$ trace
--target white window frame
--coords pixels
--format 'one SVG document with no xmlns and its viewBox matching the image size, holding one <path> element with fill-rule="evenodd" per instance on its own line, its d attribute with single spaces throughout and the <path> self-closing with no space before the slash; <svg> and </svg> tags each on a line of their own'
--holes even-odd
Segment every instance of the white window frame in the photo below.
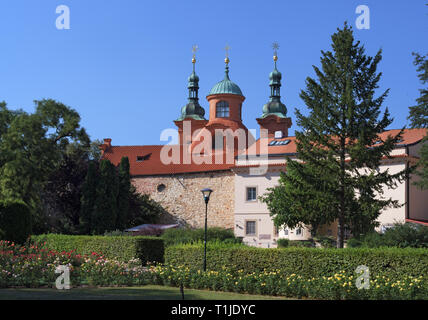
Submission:
<svg viewBox="0 0 428 320">
<path fill-rule="evenodd" d="M 245 190 L 245 201 L 248 202 L 257 202 L 258 190 L 257 186 L 247 186 Z M 253 199 L 249 199 L 248 195 L 249 189 L 255 189 L 255 198 Z"/>
</svg>

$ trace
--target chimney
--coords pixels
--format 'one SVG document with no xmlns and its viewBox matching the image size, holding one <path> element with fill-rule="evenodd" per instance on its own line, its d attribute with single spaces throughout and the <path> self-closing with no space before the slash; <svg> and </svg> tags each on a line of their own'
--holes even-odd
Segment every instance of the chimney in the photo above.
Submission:
<svg viewBox="0 0 428 320">
<path fill-rule="evenodd" d="M 99 147 L 99 148 L 101 151 L 101 156 L 103 156 L 106 151 L 111 148 L 112 145 L 111 144 L 112 139 L 108 138 L 104 139 L 103 145 L 102 143 Z"/>
</svg>

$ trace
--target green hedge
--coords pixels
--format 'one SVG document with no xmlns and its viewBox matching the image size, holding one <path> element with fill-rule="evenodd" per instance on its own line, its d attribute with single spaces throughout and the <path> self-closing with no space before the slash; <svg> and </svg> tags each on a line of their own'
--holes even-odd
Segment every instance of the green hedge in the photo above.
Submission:
<svg viewBox="0 0 428 320">
<path fill-rule="evenodd" d="M 203 228 L 196 229 L 188 228 L 173 228 L 167 230 L 163 233 L 162 238 L 165 242 L 166 246 L 181 244 L 192 243 L 204 241 L 205 231 Z M 217 227 L 207 228 L 207 240 L 210 242 L 223 242 L 231 244 L 234 243 L 240 243 L 243 241 L 235 237 L 233 229 L 228 229 Z"/>
<path fill-rule="evenodd" d="M 31 233 L 31 214 L 29 209 L 27 205 L 23 202 L 18 200 L 19 201 L 0 201 L 0 239 L 11 241 L 16 243 L 23 244 L 27 240 Z"/>
<path fill-rule="evenodd" d="M 31 236 L 32 242 L 45 243 L 48 249 L 60 252 L 73 250 L 80 254 L 91 254 L 92 252 L 101 253 L 106 257 L 111 259 L 115 259 L 126 262 L 135 258 L 140 258 L 144 265 L 148 262 L 164 262 L 164 244 L 162 239 L 154 237 L 140 236 L 130 237 L 132 236 L 76 236 L 68 235 L 49 234 L 45 235 Z"/>
<path fill-rule="evenodd" d="M 367 248 L 332 249 L 300 248 L 267 249 L 238 246 L 232 246 L 228 247 L 212 244 L 208 246 L 207 259 L 207 270 L 219 271 L 225 268 L 232 270 L 243 270 L 248 273 L 256 272 L 281 270 L 287 274 L 298 274 L 304 277 L 322 277 L 344 271 L 353 274 L 358 265 L 365 265 L 370 268 L 370 272 L 372 276 L 387 274 L 393 276 L 398 275 L 419 276 L 428 274 L 428 250 L 408 248 L 404 249 L 392 248 L 371 249 Z M 192 269 L 201 269 L 203 264 L 203 247 L 199 245 L 180 245 L 165 248 L 165 263 L 168 265 L 188 267 Z"/>
</svg>

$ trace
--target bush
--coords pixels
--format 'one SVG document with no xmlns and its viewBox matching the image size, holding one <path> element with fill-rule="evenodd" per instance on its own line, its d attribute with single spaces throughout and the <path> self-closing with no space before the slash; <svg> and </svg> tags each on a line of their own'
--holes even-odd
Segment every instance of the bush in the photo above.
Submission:
<svg viewBox="0 0 428 320">
<path fill-rule="evenodd" d="M 10 241 L 22 244 L 27 240 L 31 233 L 31 215 L 30 211 L 28 207 L 24 202 L 20 201 L 0 201 L 0 225 L 2 229 L 2 232 L 0 232 L 1 239 Z"/>
<path fill-rule="evenodd" d="M 322 248 L 335 248 L 337 244 L 336 241 L 333 237 L 325 236 L 318 236 L 314 238 L 315 241 L 320 244 Z"/>
<path fill-rule="evenodd" d="M 162 238 L 165 242 L 166 246 L 189 243 L 195 243 L 200 241 L 204 241 L 205 229 L 201 228 L 200 229 L 182 228 L 174 228 L 166 230 L 163 234 Z M 207 241 L 219 241 L 229 243 L 239 243 L 243 241 L 235 237 L 233 230 L 216 227 L 207 229 Z"/>
<path fill-rule="evenodd" d="M 428 248 L 428 227 L 422 225 L 409 223 L 403 224 L 396 224 L 392 227 L 388 229 L 382 234 L 375 232 L 367 234 L 360 239 L 355 238 L 348 240 L 348 246 L 373 248 L 386 247 L 397 247 L 404 248 L 408 247 L 419 248 Z"/>
<path fill-rule="evenodd" d="M 46 234 L 48 235 L 31 236 L 31 242 L 42 244 L 46 242 L 46 247 L 51 250 L 62 252 L 74 251 L 80 254 L 91 254 L 94 252 L 100 253 L 107 258 L 114 259 L 125 262 L 137 258 L 141 260 L 143 264 L 150 262 L 164 262 L 164 245 L 162 239 L 154 237 L 138 236 L 134 237 L 128 236 L 72 236 L 68 235 Z"/>
<path fill-rule="evenodd" d="M 277 240 L 277 244 L 278 248 L 285 248 L 289 246 L 289 240 L 284 238 L 281 238 Z"/>
<path fill-rule="evenodd" d="M 271 249 L 248 247 L 241 245 L 227 246 L 209 243 L 207 255 L 207 269 L 217 271 L 227 268 L 231 270 L 243 270 L 247 273 L 267 271 L 275 271 L 279 269 L 286 274 L 297 274 L 308 278 L 324 276 L 342 271 L 353 274 L 358 266 L 365 265 L 369 267 L 371 276 L 382 275 L 386 274 L 391 275 L 426 276 L 428 272 L 428 250 L 409 248 L 404 249 L 392 248 L 371 249 L 367 248 L 325 249 L 321 250 L 316 248 L 297 248 Z M 167 265 L 188 267 L 192 269 L 200 269 L 203 264 L 203 245 L 188 245 L 169 246 L 165 250 L 165 261 Z"/>
<path fill-rule="evenodd" d="M 354 248 L 361 247 L 362 243 L 362 241 L 356 238 L 352 238 L 346 241 L 347 248 Z"/>
<path fill-rule="evenodd" d="M 305 248 L 315 247 L 315 244 L 313 240 L 290 240 L 289 243 L 289 247 L 307 247 Z"/>
</svg>

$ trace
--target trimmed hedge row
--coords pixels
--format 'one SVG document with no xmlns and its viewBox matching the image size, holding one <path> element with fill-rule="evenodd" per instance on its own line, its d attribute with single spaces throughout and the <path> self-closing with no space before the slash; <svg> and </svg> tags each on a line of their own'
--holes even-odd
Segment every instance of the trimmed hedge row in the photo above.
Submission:
<svg viewBox="0 0 428 320">
<path fill-rule="evenodd" d="M 164 241 L 166 246 L 188 243 L 196 243 L 204 240 L 205 229 L 201 228 L 197 229 L 187 228 L 173 228 L 165 231 L 161 236 Z M 236 243 L 242 243 L 242 240 L 235 237 L 233 229 L 226 229 L 218 227 L 212 227 L 207 229 L 207 235 L 208 241 L 213 242 L 222 242 L 231 244 Z"/>
<path fill-rule="evenodd" d="M 162 239 L 154 237 L 142 236 L 78 236 L 68 235 L 48 234 L 46 235 L 39 235 L 30 237 L 32 242 L 41 244 L 46 243 L 44 246 L 50 250 L 61 252 L 65 251 L 68 252 L 72 250 L 79 254 L 92 254 L 93 252 L 100 253 L 107 258 L 114 259 L 125 262 L 138 257 L 145 265 L 148 262 L 164 262 L 164 243 Z"/>
<path fill-rule="evenodd" d="M 409 249 L 387 248 L 376 249 L 362 248 L 332 249 L 300 248 L 267 249 L 238 246 L 231 246 L 227 248 L 223 246 L 208 245 L 207 252 L 207 270 L 219 271 L 225 268 L 236 271 L 241 270 L 247 273 L 280 270 L 287 274 L 298 274 L 307 278 L 327 276 L 342 271 L 353 274 L 359 265 L 365 265 L 369 267 L 371 276 L 382 275 L 399 276 L 403 275 L 414 276 L 426 276 L 428 272 L 428 250 L 408 248 Z M 192 269 L 202 269 L 203 261 L 203 247 L 199 245 L 180 245 L 165 248 L 165 265 L 182 266 Z"/>
</svg>

